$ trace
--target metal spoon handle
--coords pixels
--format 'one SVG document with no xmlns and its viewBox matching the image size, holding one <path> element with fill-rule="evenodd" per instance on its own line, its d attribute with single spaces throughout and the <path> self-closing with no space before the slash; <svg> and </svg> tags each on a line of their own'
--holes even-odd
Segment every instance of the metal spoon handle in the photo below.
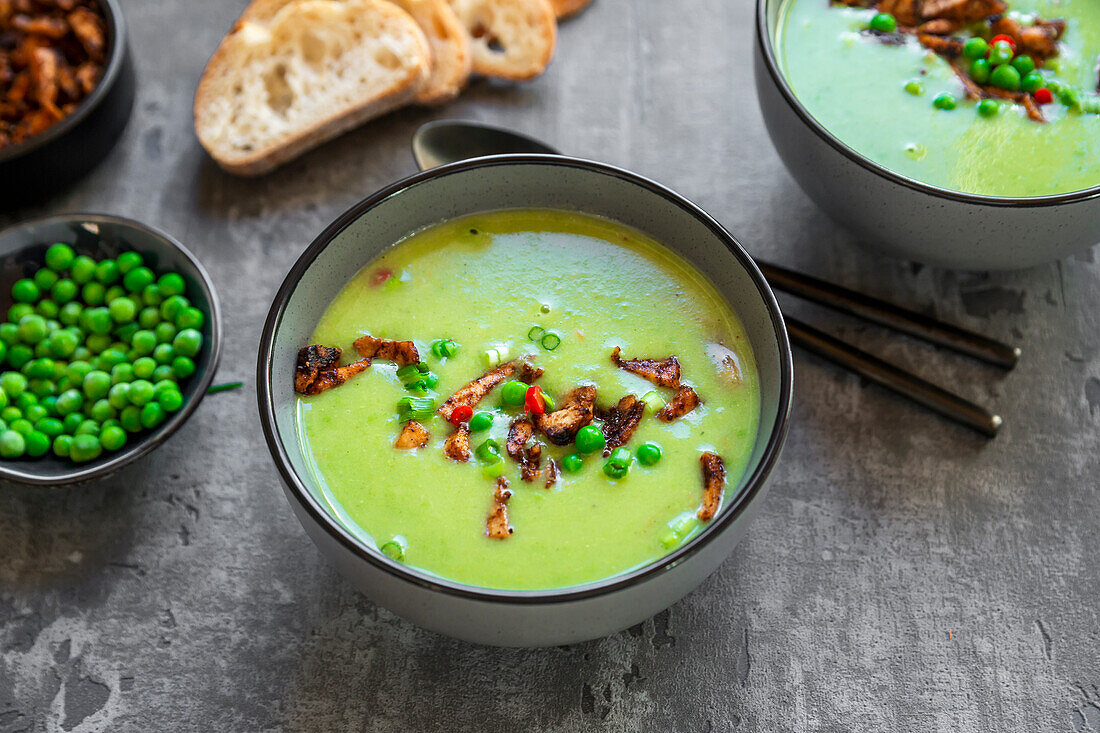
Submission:
<svg viewBox="0 0 1100 733">
<path fill-rule="evenodd" d="M 757 260 L 757 264 L 771 285 L 775 288 L 819 304 L 896 330 L 1006 369 L 1015 367 L 1020 356 L 1020 349 L 967 330 L 941 322 L 927 316 L 834 284 L 772 264 Z"/>
<path fill-rule="evenodd" d="M 795 319 L 786 316 L 788 331 L 794 343 L 824 358 L 865 377 L 870 380 L 988 437 L 995 437 L 1003 421 L 1000 416 L 991 413 L 984 408 L 922 379 L 906 371 Z"/>
</svg>

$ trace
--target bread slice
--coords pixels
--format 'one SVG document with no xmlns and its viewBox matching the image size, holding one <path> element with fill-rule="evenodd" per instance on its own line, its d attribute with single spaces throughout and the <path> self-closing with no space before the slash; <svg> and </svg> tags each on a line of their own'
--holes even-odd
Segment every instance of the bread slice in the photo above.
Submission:
<svg viewBox="0 0 1100 733">
<path fill-rule="evenodd" d="M 593 0 L 550 0 L 557 18 L 561 19 L 578 13 L 590 4 Z"/>
<path fill-rule="evenodd" d="M 432 63 L 430 75 L 417 97 L 417 103 L 433 105 L 444 103 L 456 97 L 466 84 L 472 69 L 471 38 L 446 0 L 391 0 L 411 15 L 425 33 L 431 47 Z"/>
<path fill-rule="evenodd" d="M 195 128 L 201 144 L 225 170 L 240 175 L 260 175 L 331 138 L 413 99 L 427 80 L 431 61 L 429 43 L 418 25 L 407 13 L 386 0 L 259 0 L 248 8 L 211 58 L 200 81 L 194 104 Z"/>
<path fill-rule="evenodd" d="M 557 33 L 557 25 L 554 11 L 548 0 L 448 0 L 472 38 L 473 69 L 475 73 L 512 80 L 524 80 L 532 78 L 543 72 L 553 56 Z"/>
</svg>

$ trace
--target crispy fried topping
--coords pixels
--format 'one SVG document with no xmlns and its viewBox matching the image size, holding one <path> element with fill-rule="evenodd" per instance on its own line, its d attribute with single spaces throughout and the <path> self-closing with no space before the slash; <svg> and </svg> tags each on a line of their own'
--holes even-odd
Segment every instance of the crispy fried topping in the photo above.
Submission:
<svg viewBox="0 0 1100 733">
<path fill-rule="evenodd" d="M 880 12 L 890 13 L 897 19 L 898 23 L 904 26 L 915 26 L 921 21 L 920 0 L 883 0 L 879 5 Z"/>
<path fill-rule="evenodd" d="M 702 467 L 704 487 L 704 495 L 702 504 L 697 513 L 698 520 L 706 521 L 712 519 L 716 513 L 720 505 L 726 480 L 726 471 L 723 459 L 716 454 L 707 452 L 702 454 L 700 458 Z"/>
<path fill-rule="evenodd" d="M 982 20 L 993 16 L 1002 14 L 1008 9 L 1004 0 L 923 0 L 921 7 L 921 15 L 925 19 L 941 18 L 966 23 Z"/>
<path fill-rule="evenodd" d="M 683 385 L 661 411 L 657 412 L 657 417 L 663 421 L 667 422 L 671 422 L 687 414 L 696 408 L 702 402 L 691 386 Z"/>
<path fill-rule="evenodd" d="M 400 366 L 406 366 L 419 363 L 420 357 L 413 341 L 398 341 L 375 338 L 369 335 L 365 335 L 354 341 L 354 346 L 362 357 L 395 362 Z"/>
<path fill-rule="evenodd" d="M 925 22 L 918 27 L 918 35 L 922 34 L 926 34 L 942 36 L 949 36 L 957 32 L 960 28 L 960 24 L 956 21 L 940 18 Z"/>
<path fill-rule="evenodd" d="M 1037 21 L 1035 25 L 1021 29 L 1017 40 L 1019 51 L 1040 59 L 1050 58 L 1058 54 L 1057 43 L 1065 29 L 1065 20 L 1056 21 Z"/>
<path fill-rule="evenodd" d="M 619 368 L 638 375 L 658 386 L 673 388 L 679 387 L 681 371 L 679 362 L 674 355 L 660 361 L 651 359 L 636 359 L 624 360 L 620 358 L 620 348 L 616 346 L 611 355 L 611 361 Z"/>
<path fill-rule="evenodd" d="M 645 403 L 637 399 L 635 395 L 631 394 L 621 398 L 617 405 L 606 410 L 597 408 L 597 415 L 603 422 L 601 429 L 604 435 L 606 443 L 604 455 L 609 455 L 612 449 L 624 445 L 629 441 L 637 427 L 644 413 Z"/>
<path fill-rule="evenodd" d="M 400 434 L 395 442 L 395 448 L 405 450 L 417 449 L 426 445 L 430 438 L 430 433 L 425 427 L 416 421 L 411 420 L 406 422 Z"/>
<path fill-rule="evenodd" d="M 962 53 L 963 47 L 963 41 L 957 38 L 920 32 L 917 37 L 921 44 L 930 50 L 942 56 L 952 59 L 959 57 Z"/>
<path fill-rule="evenodd" d="M 560 470 L 556 461 L 552 458 L 549 458 L 547 465 L 547 477 L 545 487 L 547 489 L 551 489 L 556 483 L 560 476 Z"/>
<path fill-rule="evenodd" d="M 553 412 L 535 416 L 535 424 L 553 444 L 563 446 L 573 442 L 579 429 L 592 421 L 594 414 L 594 405 L 597 393 L 595 387 L 587 385 L 573 389 L 564 399 L 560 408 Z"/>
<path fill-rule="evenodd" d="M 513 493 L 509 488 L 509 481 L 505 476 L 498 477 L 493 499 L 493 505 L 486 521 L 485 535 L 493 539 L 507 539 L 515 531 L 509 523 L 507 511 L 507 504 Z"/>
<path fill-rule="evenodd" d="M 524 414 L 516 417 L 509 426 L 506 448 L 507 454 L 519 463 L 521 470 L 521 476 L 524 481 L 531 482 L 541 474 L 539 465 L 541 460 L 542 445 L 537 442 L 529 446 L 534 434 L 534 426 L 528 417 Z"/>
<path fill-rule="evenodd" d="M 352 377 L 368 368 L 371 364 L 371 359 L 364 359 L 343 367 L 338 366 L 342 353 L 341 348 L 310 345 L 299 350 L 294 382 L 295 391 L 307 395 L 315 395 L 342 384 Z"/>
<path fill-rule="evenodd" d="M 443 449 L 445 456 L 453 461 L 460 462 L 468 462 L 471 456 L 470 445 L 470 434 L 468 425 L 462 422 L 445 442 Z"/>
<path fill-rule="evenodd" d="M 462 387 L 447 400 L 443 404 L 437 411 L 440 416 L 449 421 L 453 410 L 460 405 L 468 405 L 472 409 L 495 387 L 514 376 L 519 380 L 529 384 L 541 377 L 543 370 L 532 366 L 526 359 L 514 360 L 500 365 Z"/>
</svg>

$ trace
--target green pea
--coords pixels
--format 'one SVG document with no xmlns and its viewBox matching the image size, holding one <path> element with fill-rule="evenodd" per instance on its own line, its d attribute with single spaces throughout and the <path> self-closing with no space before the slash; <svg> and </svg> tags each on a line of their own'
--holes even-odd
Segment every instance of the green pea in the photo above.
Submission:
<svg viewBox="0 0 1100 733">
<path fill-rule="evenodd" d="M 8 320 L 13 323 L 18 324 L 23 317 L 35 314 L 33 306 L 26 303 L 16 303 L 8 309 Z"/>
<path fill-rule="evenodd" d="M 51 440 L 49 436 L 37 430 L 32 430 L 29 434 L 25 436 L 25 446 L 27 455 L 35 458 L 43 456 L 50 450 L 51 444 Z"/>
<path fill-rule="evenodd" d="M 124 447 L 127 441 L 127 435 L 125 430 L 119 426 L 111 425 L 103 429 L 100 435 L 100 442 L 103 448 L 110 451 L 116 451 Z"/>
<path fill-rule="evenodd" d="M 1045 86 L 1045 79 L 1039 72 L 1032 72 L 1025 75 L 1021 80 L 1021 90 L 1032 94 Z"/>
<path fill-rule="evenodd" d="M 31 361 L 26 364 L 23 371 L 26 376 L 32 379 L 49 379 L 53 377 L 55 364 L 53 360 L 48 358 L 38 358 Z"/>
<path fill-rule="evenodd" d="M 58 397 L 55 395 L 49 395 L 41 399 L 41 405 L 47 410 L 49 415 L 53 416 L 57 414 L 56 405 Z"/>
<path fill-rule="evenodd" d="M 165 391 L 157 395 L 157 403 L 168 413 L 172 413 L 178 411 L 183 406 L 183 398 L 178 388 L 173 385 L 173 389 Z"/>
<path fill-rule="evenodd" d="M 58 387 L 57 383 L 50 379 L 32 379 L 29 384 L 29 389 L 37 398 L 41 399 L 58 393 Z"/>
<path fill-rule="evenodd" d="M 605 437 L 599 428 L 590 425 L 581 428 L 578 432 L 575 439 L 575 445 L 580 453 L 585 454 L 603 450 L 606 444 Z"/>
<path fill-rule="evenodd" d="M 0 364 L 6 359 L 8 350 L 8 344 L 0 339 Z"/>
<path fill-rule="evenodd" d="M 1025 54 L 1021 54 L 1012 59 L 1011 64 L 1019 73 L 1022 76 L 1026 75 L 1034 71 L 1036 67 L 1034 60 L 1031 56 Z"/>
<path fill-rule="evenodd" d="M 193 360 L 188 357 L 182 356 L 177 356 L 172 362 L 172 370 L 175 376 L 180 379 L 185 379 L 193 375 L 196 370 L 196 367 Z"/>
<path fill-rule="evenodd" d="M 19 331 L 20 339 L 25 343 L 32 344 L 36 344 L 44 339 L 48 332 L 46 321 L 42 316 L 35 314 L 31 314 L 23 317 L 19 322 Z"/>
<path fill-rule="evenodd" d="M 112 285 L 107 290 L 105 296 L 105 302 L 109 302 L 117 298 L 127 296 L 127 291 L 120 285 Z"/>
<path fill-rule="evenodd" d="M 33 423 L 23 417 L 12 422 L 9 428 L 14 431 L 25 437 L 34 431 Z"/>
<path fill-rule="evenodd" d="M 138 323 L 141 329 L 153 329 L 160 324 L 162 321 L 159 309 L 155 307 L 150 306 L 142 309 L 138 315 Z M 173 325 L 173 334 L 176 328 Z M 172 325 L 170 322 L 168 325 Z"/>
<path fill-rule="evenodd" d="M 130 383 L 129 400 L 131 404 L 139 407 L 143 406 L 153 400 L 154 396 L 154 388 L 152 383 L 144 379 L 138 379 Z"/>
<path fill-rule="evenodd" d="M 997 87 L 1009 91 L 1015 91 L 1019 90 L 1021 82 L 1021 76 L 1018 70 L 1009 64 L 1001 64 L 994 69 L 990 78 L 990 82 Z"/>
<path fill-rule="evenodd" d="M 524 404 L 526 393 L 528 387 L 525 383 L 513 380 L 502 385 L 501 390 L 501 400 L 503 405 L 508 406 L 520 406 Z M 194 353 L 189 353 L 185 350 L 177 347 L 177 351 L 186 356 L 194 356 Z M 187 331 L 181 331 L 176 340 L 178 341 Z"/>
<path fill-rule="evenodd" d="M 83 382 L 83 390 L 88 399 L 93 401 L 105 397 L 112 385 L 111 380 L 111 376 L 105 371 L 99 370 L 95 370 L 88 373 Z"/>
<path fill-rule="evenodd" d="M 59 272 L 67 270 L 74 261 L 75 255 L 73 248 L 64 243 L 56 243 L 48 248 L 45 254 L 45 262 L 48 267 Z"/>
<path fill-rule="evenodd" d="M 83 345 L 78 347 L 74 353 L 72 358 L 75 360 L 81 360 L 86 361 L 92 357 L 91 351 L 87 347 Z"/>
<path fill-rule="evenodd" d="M 120 324 L 131 322 L 135 319 L 137 309 L 134 301 L 129 298 L 117 298 L 108 304 L 109 313 L 114 321 Z"/>
<path fill-rule="evenodd" d="M 491 428 L 494 421 L 494 417 L 492 412 L 484 411 L 480 411 L 472 416 L 469 422 L 469 428 L 471 432 L 482 432 Z"/>
<path fill-rule="evenodd" d="M 168 322 L 160 322 L 153 330 L 159 344 L 171 343 L 178 331 L 177 327 L 173 324 Z"/>
<path fill-rule="evenodd" d="M 108 393 L 108 403 L 116 410 L 121 410 L 130 404 L 129 395 L 130 384 L 126 382 L 121 382 L 113 385 Z"/>
<path fill-rule="evenodd" d="M 22 410 L 15 406 L 9 406 L 4 408 L 0 409 L 0 418 L 7 424 L 22 417 Z"/>
<path fill-rule="evenodd" d="M 77 428 L 74 435 L 91 435 L 98 436 L 100 429 L 100 424 L 96 420 L 90 419 L 85 419 Z"/>
<path fill-rule="evenodd" d="M 151 378 L 157 365 L 156 361 L 152 358 L 148 357 L 143 357 L 136 359 L 133 363 L 133 372 L 135 377 L 139 379 L 143 379 L 147 380 Z"/>
<path fill-rule="evenodd" d="M 26 390 L 28 385 L 28 379 L 22 374 L 17 372 L 9 371 L 0 375 L 0 387 L 7 396 L 12 399 L 16 398 Z"/>
<path fill-rule="evenodd" d="M 47 319 L 56 319 L 59 314 L 59 307 L 53 300 L 46 298 L 39 301 L 35 307 L 35 312 L 43 317 Z"/>
<path fill-rule="evenodd" d="M 65 416 L 77 412 L 82 408 L 84 400 L 84 394 L 75 389 L 70 389 L 59 395 L 56 407 L 59 414 Z"/>
<path fill-rule="evenodd" d="M 915 79 L 911 79 L 904 86 L 905 91 L 915 96 L 922 96 L 925 92 L 923 83 Z"/>
<path fill-rule="evenodd" d="M 166 412 L 160 404 L 156 402 L 150 402 L 142 407 L 140 419 L 143 426 L 150 429 L 154 428 L 163 423 L 167 416 Z"/>
<path fill-rule="evenodd" d="M 996 100 L 990 99 L 984 99 L 978 104 L 977 108 L 978 114 L 983 117 L 990 118 L 996 116 L 1000 110 L 1000 105 Z"/>
<path fill-rule="evenodd" d="M 71 435 L 62 434 L 56 437 L 53 442 L 53 452 L 55 456 L 65 459 L 70 458 L 70 452 L 73 439 Z"/>
<path fill-rule="evenodd" d="M 154 372 L 152 379 L 155 381 L 159 381 L 175 379 L 175 375 L 172 367 L 166 364 L 157 366 Z"/>
<path fill-rule="evenodd" d="M 143 257 L 139 253 L 131 251 L 127 251 L 119 254 L 116 260 L 120 273 L 125 274 L 135 268 L 144 265 Z"/>
<path fill-rule="evenodd" d="M 28 407 L 24 412 L 24 417 L 32 423 L 36 423 L 40 420 L 48 416 L 48 410 L 40 404 L 36 404 Z"/>
<path fill-rule="evenodd" d="M 82 434 L 74 436 L 70 449 L 70 457 L 74 462 L 81 463 L 90 461 L 100 457 L 102 450 L 102 446 L 97 436 L 89 434 Z"/>
<path fill-rule="evenodd" d="M 65 432 L 71 434 L 75 433 L 78 428 L 84 422 L 86 418 L 84 414 L 80 412 L 73 412 L 63 416 L 62 421 Z"/>
<path fill-rule="evenodd" d="M 52 438 L 62 434 L 64 430 L 62 422 L 56 418 L 47 416 L 40 419 L 35 423 L 35 429 L 43 433 Z"/>
<path fill-rule="evenodd" d="M 76 326 L 80 321 L 83 308 L 78 302 L 68 302 L 59 308 L 58 320 L 67 326 Z"/>
<path fill-rule="evenodd" d="M 66 376 L 74 383 L 78 383 L 82 385 L 83 381 L 87 374 L 93 370 L 91 364 L 86 361 L 80 360 L 76 360 L 69 363 L 66 370 Z"/>
<path fill-rule="evenodd" d="M 175 324 L 180 330 L 187 329 L 201 329 L 205 320 L 202 311 L 193 307 L 188 307 L 180 312 L 175 319 Z M 453 352 L 444 356 L 454 356 Z"/>
<path fill-rule="evenodd" d="M 155 277 L 152 271 L 148 268 L 144 266 L 139 266 L 128 271 L 123 279 L 123 286 L 130 292 L 139 292 L 155 281 Z"/>
<path fill-rule="evenodd" d="M 109 310 L 104 307 L 100 306 L 84 310 L 83 326 L 88 332 L 98 335 L 108 335 L 113 327 L 113 322 L 111 318 Z"/>
<path fill-rule="evenodd" d="M 662 450 L 660 445 L 655 442 L 649 441 L 642 444 L 638 447 L 636 452 L 639 463 L 645 466 L 651 466 L 659 462 L 662 456 Z"/>
<path fill-rule="evenodd" d="M 96 264 L 92 258 L 84 255 L 79 255 L 72 261 L 70 269 L 70 274 L 74 282 L 81 285 L 89 282 L 93 280 L 95 276 Z"/>
<path fill-rule="evenodd" d="M 160 343 L 155 348 L 153 352 L 153 358 L 160 364 L 170 364 L 175 357 L 175 349 L 170 344 L 164 343 Z"/>
<path fill-rule="evenodd" d="M 112 387 L 122 383 L 129 383 L 135 378 L 133 370 L 132 364 L 124 362 L 114 365 L 111 369 L 111 377 Z"/>
<path fill-rule="evenodd" d="M 106 295 L 106 288 L 102 283 L 93 281 L 86 284 L 81 288 L 81 298 L 88 306 L 100 306 L 104 304 Z"/>
<path fill-rule="evenodd" d="M 180 274 L 170 272 L 161 276 L 157 282 L 158 287 L 161 294 L 166 297 L 177 295 L 182 295 L 185 291 L 185 282 Z"/>
<path fill-rule="evenodd" d="M 112 340 L 108 334 L 91 334 L 85 339 L 85 344 L 91 353 L 98 354 L 111 347 Z"/>
<path fill-rule="evenodd" d="M 173 295 L 166 298 L 160 306 L 160 313 L 162 318 L 173 322 L 180 312 L 190 306 L 189 300 L 179 295 Z"/>
<path fill-rule="evenodd" d="M 20 457 L 24 454 L 26 447 L 24 436 L 10 429 L 0 433 L 0 457 L 7 459 L 12 459 Z"/>
<path fill-rule="evenodd" d="M 33 353 L 36 358 L 45 358 L 51 355 L 48 339 L 44 338 L 33 345 Z M 46 328 L 47 335 L 49 331 L 49 326 L 47 323 Z"/>
<path fill-rule="evenodd" d="M 60 278 L 57 272 L 47 267 L 38 269 L 33 275 L 33 279 L 38 288 L 41 293 L 46 293 Z"/>
<path fill-rule="evenodd" d="M 203 337 L 199 331 L 194 329 L 183 329 L 177 334 L 173 340 L 173 346 L 177 352 L 181 355 L 193 358 L 201 351 Z M 526 386 L 521 382 L 511 382 L 507 384 L 513 384 L 520 385 L 526 394 Z M 521 400 L 516 404 L 523 404 Z M 515 390 L 513 390 L 513 399 L 514 395 Z"/>
<path fill-rule="evenodd" d="M 73 279 L 64 278 L 57 281 L 51 288 L 50 293 L 53 300 L 60 304 L 66 304 L 72 301 L 76 298 L 78 290 L 78 285 Z"/>
<path fill-rule="evenodd" d="M 889 13 L 878 13 L 871 18 L 869 24 L 869 28 L 873 31 L 881 33 L 893 33 L 897 27 L 897 22 L 895 17 Z"/>
<path fill-rule="evenodd" d="M 38 286 L 33 279 L 25 278 L 16 281 L 12 288 L 12 295 L 15 301 L 23 303 L 33 303 L 39 299 L 40 291 Z"/>
<path fill-rule="evenodd" d="M 9 347 L 7 358 L 8 364 L 15 369 L 20 369 L 35 356 L 32 348 L 24 344 L 17 344 Z"/>
<path fill-rule="evenodd" d="M 131 404 L 119 412 L 119 420 L 121 425 L 127 432 L 132 433 L 140 432 L 143 428 L 141 421 L 141 408 Z"/>
<path fill-rule="evenodd" d="M 13 404 L 22 411 L 24 411 L 31 406 L 38 404 L 38 399 L 36 395 L 29 391 L 25 391 L 14 399 Z"/>
<path fill-rule="evenodd" d="M 970 75 L 975 82 L 979 84 L 984 84 L 988 82 L 992 71 L 992 67 L 989 60 L 983 59 L 977 59 L 972 63 L 969 71 Z"/>
<path fill-rule="evenodd" d="M 142 303 L 147 306 L 159 306 L 163 301 L 165 296 L 160 289 L 157 284 L 151 284 L 142 291 Z"/>
<path fill-rule="evenodd" d="M 112 407 L 108 400 L 104 398 L 96 401 L 89 410 L 89 414 L 91 419 L 101 423 L 109 419 L 115 418 L 117 414 L 116 408 Z"/>
<path fill-rule="evenodd" d="M 18 326 L 14 323 L 4 322 L 6 323 L 0 324 L 0 341 L 3 341 L 5 344 L 10 345 L 18 343 L 19 339 L 18 332 Z"/>
<path fill-rule="evenodd" d="M 567 454 L 562 460 L 561 463 L 563 470 L 569 473 L 577 473 L 583 468 L 583 457 L 578 453 Z"/>
<path fill-rule="evenodd" d="M 60 359 L 66 359 L 71 357 L 79 345 L 78 337 L 70 331 L 60 330 L 50 335 L 49 340 L 49 347 L 53 356 Z"/>
<path fill-rule="evenodd" d="M 134 334 L 131 340 L 131 346 L 136 353 L 141 356 L 147 355 L 152 353 L 157 344 L 157 339 L 154 332 L 146 329 L 141 329 Z"/>
<path fill-rule="evenodd" d="M 96 268 L 95 276 L 98 281 L 106 285 L 110 285 L 118 281 L 121 276 L 121 273 L 118 265 L 113 259 L 106 259 L 99 262 Z"/>
<path fill-rule="evenodd" d="M 982 37 L 972 37 L 963 45 L 963 53 L 964 57 L 973 60 L 984 58 L 989 50 L 988 44 Z"/>
<path fill-rule="evenodd" d="M 999 41 L 991 45 L 989 53 L 989 61 L 992 66 L 996 66 L 1009 63 L 1013 59 L 1014 53 L 1011 45 L 1006 41 Z"/>
</svg>

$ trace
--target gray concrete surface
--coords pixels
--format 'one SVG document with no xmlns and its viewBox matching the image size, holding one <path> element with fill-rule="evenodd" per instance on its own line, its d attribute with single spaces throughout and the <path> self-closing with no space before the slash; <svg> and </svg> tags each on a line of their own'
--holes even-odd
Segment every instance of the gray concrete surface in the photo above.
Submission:
<svg viewBox="0 0 1100 733">
<path fill-rule="evenodd" d="M 545 77 L 520 87 L 477 82 L 459 102 L 439 111 L 407 109 L 356 131 L 261 181 L 235 181 L 206 160 L 190 129 L 191 96 L 202 66 L 244 0 L 124 0 L 140 71 L 139 102 L 125 137 L 106 163 L 68 194 L 3 221 L 49 212 L 95 209 L 135 217 L 172 231 L 198 253 L 213 273 L 225 305 L 227 336 L 221 378 L 246 380 L 247 389 L 211 397 L 178 435 L 141 464 L 98 484 L 56 492 L 0 486 L 0 731 L 677 731 L 1100 731 L 1100 512 L 1097 508 L 1100 431 L 1100 269 L 1095 252 L 1027 272 L 985 275 L 938 271 L 868 255 L 810 204 L 778 163 L 758 116 L 750 76 L 749 0 L 603 0 L 562 28 L 558 57 Z M 806 318 L 1002 410 L 1007 426 L 989 443 L 804 354 L 797 356 L 797 396 L 789 443 L 761 516 L 734 557 L 685 601 L 627 633 L 575 647 L 534 651 L 475 648 L 419 630 L 358 597 L 320 558 L 289 512 L 258 431 L 252 374 L 261 319 L 282 276 L 309 240 L 352 202 L 413 169 L 406 142 L 418 123 L 445 116 L 478 118 L 535 133 L 575 153 L 630 167 L 668 183 L 709 209 L 759 254 L 1022 344 L 1026 357 L 1007 375 L 830 314 L 798 308 Z"/>
</svg>

